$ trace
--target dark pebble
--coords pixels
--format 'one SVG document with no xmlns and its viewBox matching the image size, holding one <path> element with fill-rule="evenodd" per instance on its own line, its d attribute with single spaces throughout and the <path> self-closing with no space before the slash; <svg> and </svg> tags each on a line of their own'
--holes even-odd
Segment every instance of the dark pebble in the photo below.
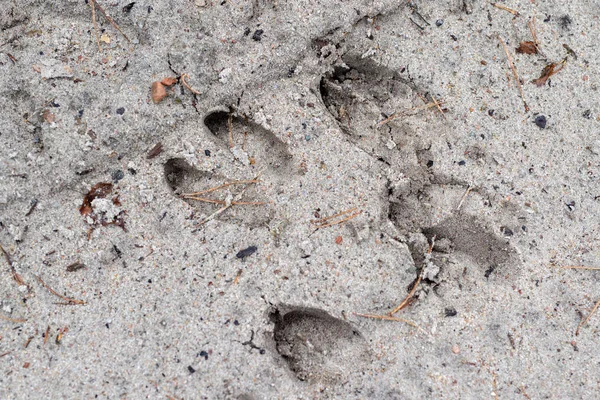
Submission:
<svg viewBox="0 0 600 400">
<path fill-rule="evenodd" d="M 459 167 L 460 166 L 462 166 L 466 165 L 466 161 L 462 160 L 458 162 Z"/>
<path fill-rule="evenodd" d="M 84 110 L 82 109 L 78 111 L 79 118 L 80 117 L 82 117 L 84 112 Z"/>
<path fill-rule="evenodd" d="M 534 122 L 539 128 L 544 129 L 546 126 L 547 120 L 545 116 L 544 115 L 540 115 L 536 117 Z"/>
<path fill-rule="evenodd" d="M 509 237 L 513 236 L 514 235 L 513 231 L 509 228 L 504 226 L 503 225 L 500 229 L 504 236 Z"/>
<path fill-rule="evenodd" d="M 260 349 L 259 352 L 262 356 L 264 354 L 267 352 L 263 349 Z"/>
<path fill-rule="evenodd" d="M 457 313 L 456 309 L 452 308 L 446 308 L 445 311 L 445 316 L 448 317 L 452 317 L 457 315 Z"/>
<path fill-rule="evenodd" d="M 583 112 L 582 116 L 587 119 L 591 119 L 591 110 L 589 109 Z"/>
<path fill-rule="evenodd" d="M 205 150 L 205 155 L 208 157 L 212 156 L 211 155 L 211 154 L 210 150 L 206 149 L 208 150 Z"/>
<path fill-rule="evenodd" d="M 112 172 L 111 176 L 113 181 L 116 183 L 120 180 L 124 178 L 124 172 L 121 170 L 116 170 Z"/>
<path fill-rule="evenodd" d="M 189 372 L 192 374 L 196 372 L 196 370 L 191 366 L 189 366 L 187 367 Z"/>
<path fill-rule="evenodd" d="M 486 270 L 484 274 L 485 278 L 489 278 L 496 268 L 496 267 L 492 265 Z"/>
<path fill-rule="evenodd" d="M 53 99 L 50 104 L 54 107 L 56 108 L 60 107 L 60 104 L 56 103 Z"/>
<path fill-rule="evenodd" d="M 244 36 L 248 36 L 249 35 L 251 31 L 250 28 L 246 28 L 244 32 Z"/>
<path fill-rule="evenodd" d="M 124 114 L 125 110 L 125 108 L 121 107 L 117 109 L 116 112 L 117 114 L 122 115 Z"/>
<path fill-rule="evenodd" d="M 439 27 L 443 25 L 444 21 L 443 19 L 437 19 L 435 23 L 437 27 Z"/>
<path fill-rule="evenodd" d="M 253 254 L 257 251 L 257 247 L 255 246 L 251 246 L 247 248 L 238 252 L 236 255 L 237 258 L 242 259 L 243 259 Z"/>
<path fill-rule="evenodd" d="M 256 41 L 261 41 L 262 37 L 262 36 L 264 32 L 262 29 L 259 29 L 255 31 L 252 36 L 252 39 Z"/>
<path fill-rule="evenodd" d="M 208 361 L 208 353 L 205 351 L 201 351 L 199 354 L 200 357 L 204 357 L 206 361 L 207 359 Z"/>
<path fill-rule="evenodd" d="M 428 165 L 426 166 L 430 168 L 434 165 L 434 161 L 433 160 L 429 160 L 426 165 Z"/>
<path fill-rule="evenodd" d="M 235 326 L 239 326 L 240 325 L 238 320 L 234 320 L 234 324 Z"/>
<path fill-rule="evenodd" d="M 450 37 L 455 41 L 457 41 L 458 40 L 456 36 L 453 34 L 451 34 Z"/>
<path fill-rule="evenodd" d="M 137 171 L 136 170 L 132 168 L 128 168 L 128 172 L 132 175 L 136 175 L 137 173 Z"/>
<path fill-rule="evenodd" d="M 575 207 L 575 201 L 571 201 L 568 203 L 566 203 L 566 205 L 569 209 L 569 211 L 573 211 Z"/>
<path fill-rule="evenodd" d="M 128 13 L 132 10 L 133 6 L 137 3 L 134 2 L 132 2 L 126 5 L 122 8 L 123 13 L 127 14 Z"/>
</svg>

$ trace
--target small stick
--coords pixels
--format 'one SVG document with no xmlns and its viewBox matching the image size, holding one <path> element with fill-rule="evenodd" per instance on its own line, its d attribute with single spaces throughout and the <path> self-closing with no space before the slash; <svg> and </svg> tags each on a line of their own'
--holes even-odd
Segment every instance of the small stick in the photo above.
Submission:
<svg viewBox="0 0 600 400">
<path fill-rule="evenodd" d="M 576 269 L 593 270 L 600 270 L 600 267 L 596 267 L 578 266 L 562 266 L 561 269 Z"/>
<path fill-rule="evenodd" d="M 219 215 L 225 211 L 233 205 L 233 204 L 230 203 L 221 208 L 202 221 L 199 225 L 202 225 Z M 242 197 L 246 190 L 250 187 L 251 183 L 248 183 L 240 192 L 236 196 L 234 200 L 237 201 Z M 263 171 L 260 171 L 252 181 L 257 181 Z"/>
<path fill-rule="evenodd" d="M 529 112 L 529 108 L 525 100 L 522 87 L 515 67 L 511 56 L 507 47 L 502 38 L 498 35 L 498 39 L 503 47 L 507 57 L 508 63 L 512 71 L 518 87 L 520 92 L 521 97 L 524 105 L 525 111 L 525 112 Z"/>
<path fill-rule="evenodd" d="M 409 17 L 409 20 L 420 29 L 422 30 L 420 31 L 424 31 L 425 29 L 425 28 L 416 23 L 413 19 Z"/>
<path fill-rule="evenodd" d="M 233 284 L 238 284 L 241 274 L 242 276 L 243 270 L 241 269 L 239 269 L 235 278 L 233 282 Z"/>
<path fill-rule="evenodd" d="M 215 187 L 202 191 L 183 194 L 181 195 L 183 198 L 187 198 L 189 196 L 195 196 L 215 191 L 232 185 L 257 183 L 259 181 L 255 180 L 242 180 L 240 181 L 234 181 L 220 185 L 220 186 Z"/>
<path fill-rule="evenodd" d="M 3 248 L 1 244 L 0 245 L 0 249 L 3 253 L 6 260 L 11 270 L 12 275 L 14 280 L 16 281 L 18 285 L 28 286 L 24 281 L 20 274 L 18 274 L 7 251 Z"/>
<path fill-rule="evenodd" d="M 229 140 L 229 144 L 230 148 L 232 148 L 234 147 L 233 138 L 233 125 L 232 127 L 233 115 L 231 114 L 229 114 L 228 121 Z"/>
<path fill-rule="evenodd" d="M 69 305 L 84 305 L 86 301 L 70 298 L 62 295 L 58 293 L 50 287 L 38 276 L 36 276 L 37 280 L 51 293 L 58 297 L 64 301 Z"/>
<path fill-rule="evenodd" d="M 317 226 L 316 228 L 318 229 L 336 225 L 344 223 L 352 219 L 361 214 L 362 214 L 363 211 L 361 210 L 341 220 Z"/>
<path fill-rule="evenodd" d="M 204 198 L 191 196 L 189 197 L 184 197 L 187 199 L 195 200 L 209 203 L 226 205 L 224 204 L 227 204 L 227 202 L 223 200 L 219 200 Z M 232 200 L 231 205 L 261 205 L 268 204 L 265 202 L 251 202 L 237 201 L 233 201 Z"/>
<path fill-rule="evenodd" d="M 0 354 L 0 358 L 1 358 L 13 352 L 13 350 L 6 352 L 2 354 Z"/>
<path fill-rule="evenodd" d="M 528 21 L 528 26 L 530 30 L 535 47 L 538 48 L 538 52 L 539 50 L 539 43 L 537 39 L 536 29 L 535 26 L 536 18 L 534 15 L 530 21 Z"/>
<path fill-rule="evenodd" d="M 440 105 L 437 101 L 433 95 L 431 95 L 431 97 L 434 103 L 437 107 L 444 119 L 446 119 L 443 111 L 440 106 Z"/>
<path fill-rule="evenodd" d="M 189 74 L 185 73 L 181 75 L 180 80 L 184 87 L 185 87 L 190 91 L 195 94 L 199 95 L 202 94 L 198 91 L 192 88 L 185 80 L 186 77 L 189 78 Z"/>
<path fill-rule="evenodd" d="M 106 19 L 113 25 L 113 27 L 119 31 L 130 44 L 131 42 L 129 38 L 128 38 L 126 34 L 122 32 L 118 25 L 115 22 L 105 11 L 102 7 L 97 1 L 98 0 L 94 0 L 95 6 L 97 6 L 99 11 L 103 14 Z"/>
<path fill-rule="evenodd" d="M 586 318 L 578 325 L 575 335 L 578 336 L 579 334 L 580 328 L 585 325 L 596 311 L 600 305 L 600 300 L 598 300 L 592 310 Z"/>
<path fill-rule="evenodd" d="M 26 320 L 24 319 L 16 318 L 12 318 L 1 315 L 0 314 L 0 319 L 3 320 L 11 322 L 18 323 L 26 322 Z"/>
<path fill-rule="evenodd" d="M 422 279 L 423 274 L 422 270 L 411 290 L 402 303 L 396 307 L 393 311 L 392 311 L 387 314 L 391 317 L 396 313 L 404 308 L 408 303 L 416 291 L 418 286 Z"/>
<path fill-rule="evenodd" d="M 524 384 L 521 384 L 521 385 L 520 389 L 522 394 L 523 394 L 526 399 L 531 400 L 531 398 L 527 393 L 525 390 Z"/>
<path fill-rule="evenodd" d="M 493 391 L 495 400 L 498 400 L 499 398 L 497 392 L 497 379 L 495 371 L 491 370 L 493 378 L 492 383 L 493 387 Z"/>
<path fill-rule="evenodd" d="M 358 208 L 354 207 L 341 212 L 334 215 L 316 220 L 311 220 L 311 223 L 316 224 L 321 224 L 331 219 L 347 214 L 356 210 Z"/>
<path fill-rule="evenodd" d="M 489 3 L 493 6 L 497 8 L 508 12 L 516 16 L 519 16 L 520 14 L 518 11 L 514 10 L 500 4 L 496 3 Z"/>
<path fill-rule="evenodd" d="M 47 326 L 47 328 L 44 335 L 44 346 L 47 342 L 49 337 L 50 330 L 50 326 Z"/>
<path fill-rule="evenodd" d="M 466 191 L 463 195 L 456 209 L 458 212 L 462 206 L 466 198 L 471 191 L 472 191 L 473 187 L 469 186 L 468 187 Z"/>
<path fill-rule="evenodd" d="M 396 317 L 394 317 L 386 315 L 378 315 L 368 314 L 354 313 L 352 314 L 361 317 L 375 319 L 394 321 L 401 322 L 405 323 L 416 328 L 420 328 L 414 322 L 404 319 Z"/>
<path fill-rule="evenodd" d="M 96 13 L 95 4 L 96 6 L 95 0 L 90 0 L 90 4 L 92 11 L 92 20 L 94 28 L 96 40 L 100 53 L 102 50 L 99 38 L 97 22 L 96 17 Z"/>
</svg>

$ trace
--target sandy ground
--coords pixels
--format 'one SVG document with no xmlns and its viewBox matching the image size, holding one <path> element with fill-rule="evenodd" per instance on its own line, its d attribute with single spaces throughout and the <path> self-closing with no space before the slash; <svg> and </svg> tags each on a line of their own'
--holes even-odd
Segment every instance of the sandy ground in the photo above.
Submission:
<svg viewBox="0 0 600 400">
<path fill-rule="evenodd" d="M 258 0 L 102 0 L 97 3 L 120 26 L 121 35 L 96 6 L 98 41 L 92 22 L 92 7 L 84 1 L 0 1 L 0 242 L 6 255 L 0 261 L 0 399 L 51 398 L 285 399 L 340 398 L 587 399 L 600 397 L 599 314 L 582 324 L 600 297 L 598 272 L 561 266 L 600 267 L 600 141 L 599 66 L 600 6 L 596 1 L 508 1 L 495 5 L 476 1 Z M 151 101 L 151 83 L 175 77 L 162 103 Z M 408 302 L 394 316 L 409 322 L 365 318 L 355 314 L 387 315 L 412 293 Z M 519 43 L 533 40 L 536 32 L 537 54 L 517 54 Z M 549 64 L 557 72 L 545 82 L 533 83 Z M 505 52 L 509 53 L 522 85 L 523 98 Z"/>
</svg>

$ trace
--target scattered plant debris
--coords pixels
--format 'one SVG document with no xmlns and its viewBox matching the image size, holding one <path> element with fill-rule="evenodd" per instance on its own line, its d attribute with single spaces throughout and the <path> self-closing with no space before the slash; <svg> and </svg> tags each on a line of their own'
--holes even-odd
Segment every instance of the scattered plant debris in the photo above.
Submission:
<svg viewBox="0 0 600 400">
<path fill-rule="evenodd" d="M 567 60 L 565 57 L 561 62 L 557 63 L 551 63 L 544 67 L 541 73 L 540 77 L 532 81 L 536 86 L 540 87 L 545 85 L 548 79 L 553 75 L 557 73 L 564 68 Z"/>
<path fill-rule="evenodd" d="M 519 47 L 516 48 L 515 51 L 520 54 L 537 54 L 538 50 L 536 44 L 532 41 L 525 41 L 520 43 Z"/>
</svg>

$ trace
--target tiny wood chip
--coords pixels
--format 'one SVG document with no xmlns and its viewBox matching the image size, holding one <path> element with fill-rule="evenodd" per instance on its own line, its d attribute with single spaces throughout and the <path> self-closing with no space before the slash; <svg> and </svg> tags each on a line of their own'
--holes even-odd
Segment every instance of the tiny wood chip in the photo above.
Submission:
<svg viewBox="0 0 600 400">
<path fill-rule="evenodd" d="M 525 41 L 520 43 L 519 47 L 516 48 L 516 52 L 520 54 L 537 54 L 538 50 L 536 44 L 532 41 Z"/>
</svg>

